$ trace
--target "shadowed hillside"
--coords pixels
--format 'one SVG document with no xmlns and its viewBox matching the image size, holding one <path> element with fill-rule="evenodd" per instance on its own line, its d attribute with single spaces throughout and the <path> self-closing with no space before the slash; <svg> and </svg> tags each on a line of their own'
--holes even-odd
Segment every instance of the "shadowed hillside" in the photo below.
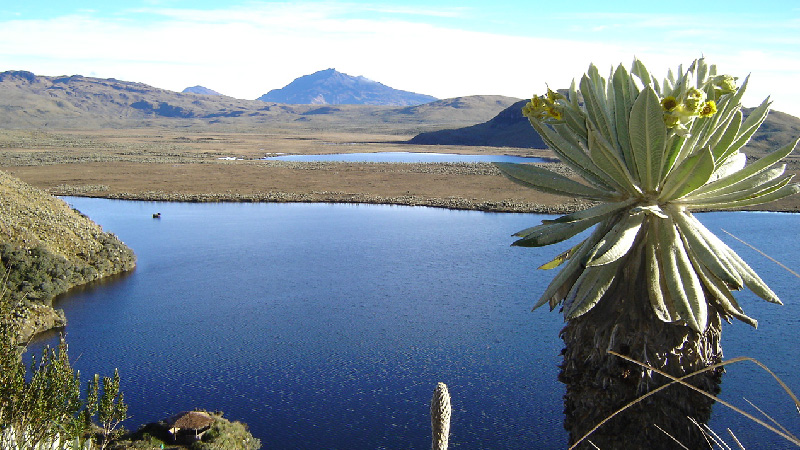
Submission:
<svg viewBox="0 0 800 450">
<path fill-rule="evenodd" d="M 463 128 L 434 131 L 420 134 L 410 140 L 409 144 L 426 145 L 457 145 L 507 147 L 534 148 L 543 149 L 547 147 L 521 112 L 522 108 L 528 100 L 522 100 L 505 109 L 489 121 Z"/>
<path fill-rule="evenodd" d="M 532 127 L 527 119 L 522 114 L 522 108 L 528 101 L 524 100 L 515 103 L 487 122 L 462 128 L 440 130 L 422 133 L 409 140 L 409 144 L 426 145 L 453 145 L 510 147 L 545 149 L 546 145 Z M 787 144 L 800 135 L 800 119 L 779 111 L 771 111 L 762 125 L 752 138 L 746 147 L 751 155 L 769 152 Z M 743 112 L 746 117 L 754 108 L 744 108 Z"/>
</svg>

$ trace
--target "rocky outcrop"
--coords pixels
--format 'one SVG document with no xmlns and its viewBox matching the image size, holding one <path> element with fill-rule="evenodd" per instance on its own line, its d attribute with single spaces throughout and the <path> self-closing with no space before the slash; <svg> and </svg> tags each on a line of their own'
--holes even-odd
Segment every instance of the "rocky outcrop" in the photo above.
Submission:
<svg viewBox="0 0 800 450">
<path fill-rule="evenodd" d="M 53 329 L 65 327 L 67 322 L 63 310 L 58 310 L 46 305 L 34 303 L 28 303 L 26 307 L 18 308 L 13 312 L 14 319 L 18 321 L 19 327 L 19 335 L 16 342 L 22 343 L 29 342 L 32 337 L 40 333 Z"/>
</svg>

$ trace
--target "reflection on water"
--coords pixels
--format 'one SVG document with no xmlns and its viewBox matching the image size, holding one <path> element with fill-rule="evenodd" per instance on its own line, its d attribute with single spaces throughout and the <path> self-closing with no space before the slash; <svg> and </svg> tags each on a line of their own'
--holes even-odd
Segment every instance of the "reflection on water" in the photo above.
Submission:
<svg viewBox="0 0 800 450">
<path fill-rule="evenodd" d="M 549 162 L 546 158 L 513 156 L 507 155 L 469 155 L 438 153 L 412 152 L 378 152 L 374 153 L 352 153 L 308 155 L 289 155 L 273 156 L 262 159 L 266 160 L 301 161 L 307 162 L 317 161 L 362 162 L 387 162 L 410 163 L 433 163 L 456 162 L 497 162 L 526 163 Z"/>
<path fill-rule="evenodd" d="M 566 434 L 562 428 L 563 387 L 557 380 L 563 322 L 559 314 L 529 309 L 554 274 L 533 269 L 573 245 L 572 241 L 541 250 L 510 247 L 512 233 L 541 221 L 543 215 L 501 214 L 390 206 L 305 204 L 193 204 L 132 202 L 68 197 L 71 204 L 119 236 L 138 253 L 138 267 L 131 275 L 81 290 L 59 300 L 68 317 L 67 338 L 75 365 L 84 374 L 110 374 L 119 367 L 130 415 L 128 429 L 194 407 L 224 411 L 227 418 L 246 422 L 268 448 L 422 448 L 429 446 L 428 403 L 437 381 L 448 383 L 454 406 L 451 443 L 454 448 L 566 448 Z M 742 295 L 743 307 L 762 322 L 757 331 L 738 323 L 723 329 L 725 356 L 756 355 L 797 386 L 799 361 L 793 356 L 799 304 L 792 296 L 794 281 L 772 263 L 723 236 L 785 300 L 786 306 L 767 305 L 747 292 Z M 765 250 L 789 267 L 799 267 L 800 254 L 796 240 L 773 242 L 775 235 L 800 228 L 800 215 L 713 214 L 700 217 L 717 234 L 721 226 Z M 772 382 L 755 370 L 735 368 L 726 375 L 722 395 L 739 399 L 744 393 L 778 418 L 795 419 L 793 408 L 772 390 Z M 716 406 L 712 427 L 731 427 L 750 450 L 775 440 Z M 162 212 L 161 220 L 151 219 L 154 211 Z"/>
</svg>

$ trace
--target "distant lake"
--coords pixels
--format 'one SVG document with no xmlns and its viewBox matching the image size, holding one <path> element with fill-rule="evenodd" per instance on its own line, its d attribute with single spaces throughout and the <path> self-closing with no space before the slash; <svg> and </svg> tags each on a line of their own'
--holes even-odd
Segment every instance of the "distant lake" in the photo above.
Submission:
<svg viewBox="0 0 800 450">
<path fill-rule="evenodd" d="M 572 241 L 540 250 L 510 247 L 513 232 L 539 223 L 546 215 L 503 214 L 380 205 L 317 204 L 155 203 L 82 198 L 64 199 L 125 241 L 138 255 L 138 268 L 131 274 L 75 291 L 57 301 L 68 317 L 67 337 L 71 358 L 86 380 L 90 374 L 110 375 L 118 366 L 130 414 L 129 429 L 193 407 L 224 411 L 227 419 L 244 421 L 268 449 L 429 449 L 429 402 L 437 381 L 448 384 L 454 406 L 451 449 L 564 449 L 567 437 L 562 427 L 563 387 L 557 380 L 563 321 L 560 313 L 529 309 L 555 273 L 534 269 L 571 245 Z M 800 309 L 796 277 L 719 230 L 723 227 L 797 271 L 800 267 L 800 215 L 761 213 L 716 213 L 700 215 L 700 220 L 741 255 L 784 300 L 785 306 L 770 305 L 746 291 L 737 296 L 746 312 L 761 322 L 758 331 L 740 322 L 723 326 L 725 357 L 752 355 L 772 368 L 794 389 L 800 392 L 800 360 L 797 356 Z M 742 364 L 728 368 L 721 395 L 748 410 L 743 395 L 798 434 L 797 412 L 790 401 L 760 369 Z M 747 449 L 794 448 L 717 404 L 711 426 L 720 433 L 731 427 Z"/>
<path fill-rule="evenodd" d="M 548 162 L 544 158 L 501 155 L 468 155 L 441 153 L 411 152 L 377 152 L 375 153 L 352 153 L 305 155 L 284 155 L 262 158 L 266 160 L 301 161 L 305 162 L 322 161 L 355 162 L 385 162 L 418 163 L 465 162 L 506 162 L 515 163 Z"/>
</svg>

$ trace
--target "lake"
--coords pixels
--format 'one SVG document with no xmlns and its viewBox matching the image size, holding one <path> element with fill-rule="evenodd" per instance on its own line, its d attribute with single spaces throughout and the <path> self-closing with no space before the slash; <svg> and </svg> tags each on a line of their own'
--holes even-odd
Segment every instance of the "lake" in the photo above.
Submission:
<svg viewBox="0 0 800 450">
<path fill-rule="evenodd" d="M 494 162 L 527 163 L 548 162 L 548 159 L 535 157 L 526 157 L 506 155 L 468 155 L 444 153 L 412 152 L 376 152 L 374 153 L 351 153 L 329 154 L 297 155 L 283 155 L 266 157 L 261 159 L 268 160 L 299 161 L 305 162 L 322 161 L 353 162 L 382 162 L 405 163 L 437 163 L 456 162 L 475 163 L 480 162 L 489 163 Z"/>
<path fill-rule="evenodd" d="M 562 427 L 562 385 L 556 380 L 562 344 L 557 335 L 564 322 L 559 313 L 530 309 L 555 272 L 535 269 L 572 245 L 572 241 L 542 249 L 510 248 L 513 232 L 539 223 L 546 215 L 504 214 L 381 205 L 319 204 L 156 203 L 65 197 L 66 201 L 127 242 L 138 255 L 138 268 L 131 274 L 73 291 L 57 301 L 68 317 L 67 338 L 73 363 L 84 374 L 110 375 L 118 367 L 131 418 L 125 424 L 130 429 L 193 407 L 224 411 L 227 419 L 244 421 L 268 449 L 389 449 L 430 448 L 429 402 L 437 381 L 448 384 L 453 405 L 451 448 L 476 449 L 565 448 L 567 437 Z M 800 364 L 796 350 L 800 313 L 796 277 L 719 230 L 724 228 L 796 270 L 800 267 L 800 215 L 765 213 L 716 213 L 700 215 L 700 220 L 743 257 L 784 300 L 785 306 L 770 305 L 746 291 L 736 295 L 746 312 L 761 322 L 758 330 L 737 322 L 723 327 L 725 357 L 754 356 L 775 370 L 792 388 L 800 389 Z M 797 433 L 797 411 L 768 375 L 751 365 L 732 366 L 724 377 L 722 397 L 744 407 L 743 395 Z M 721 433 L 729 426 L 748 449 L 794 448 L 717 404 L 711 426 Z"/>
</svg>

